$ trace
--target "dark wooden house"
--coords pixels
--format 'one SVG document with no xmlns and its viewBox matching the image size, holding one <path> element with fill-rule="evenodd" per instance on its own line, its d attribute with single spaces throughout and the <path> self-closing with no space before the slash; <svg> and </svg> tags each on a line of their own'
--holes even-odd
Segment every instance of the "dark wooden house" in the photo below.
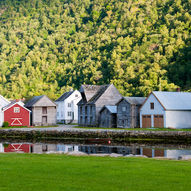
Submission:
<svg viewBox="0 0 191 191">
<path fill-rule="evenodd" d="M 55 125 L 56 123 L 56 116 L 57 108 L 56 110 L 57 105 L 49 98 L 45 95 L 41 95 L 43 96 L 36 96 L 34 97 L 25 104 L 25 107 L 32 111 L 31 121 L 32 125 L 36 126 L 40 126 Z"/>
<path fill-rule="evenodd" d="M 117 127 L 120 128 L 133 128 L 140 127 L 140 123 L 139 114 L 140 114 L 139 110 L 142 105 L 144 102 L 146 98 L 144 97 L 124 97 L 116 104 L 117 106 Z"/>
<path fill-rule="evenodd" d="M 117 106 L 105 106 L 101 109 L 100 114 L 100 125 L 99 125 L 100 127 L 111 128 L 116 128 L 117 126 Z"/>
<path fill-rule="evenodd" d="M 80 126 L 99 126 L 99 113 L 103 106 L 108 105 L 115 105 L 122 97 L 120 93 L 118 91 L 113 84 L 108 84 L 110 85 L 82 85 L 80 89 L 80 94 L 81 92 L 82 99 L 78 104 L 78 122 Z"/>
</svg>

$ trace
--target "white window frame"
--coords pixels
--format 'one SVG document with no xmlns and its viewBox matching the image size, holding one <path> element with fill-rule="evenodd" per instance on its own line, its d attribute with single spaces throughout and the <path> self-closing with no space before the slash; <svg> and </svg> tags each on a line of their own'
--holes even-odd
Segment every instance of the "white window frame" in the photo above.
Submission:
<svg viewBox="0 0 191 191">
<path fill-rule="evenodd" d="M 14 107 L 14 113 L 20 113 L 20 107 Z"/>
<path fill-rule="evenodd" d="M 126 106 L 122 106 L 122 110 L 123 112 L 127 111 L 127 110 Z"/>
</svg>

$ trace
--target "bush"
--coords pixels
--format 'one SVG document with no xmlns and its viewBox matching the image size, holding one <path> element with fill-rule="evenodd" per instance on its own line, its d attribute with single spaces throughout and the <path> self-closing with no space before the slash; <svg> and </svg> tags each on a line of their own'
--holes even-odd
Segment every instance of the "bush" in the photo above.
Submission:
<svg viewBox="0 0 191 191">
<path fill-rule="evenodd" d="M 5 121 L 5 123 L 4 121 L 2 126 L 5 127 L 9 127 L 9 122 Z"/>
</svg>

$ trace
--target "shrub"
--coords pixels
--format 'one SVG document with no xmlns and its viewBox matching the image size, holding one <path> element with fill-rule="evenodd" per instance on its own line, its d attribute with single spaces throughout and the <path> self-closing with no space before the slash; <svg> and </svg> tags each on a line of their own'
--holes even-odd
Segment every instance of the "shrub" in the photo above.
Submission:
<svg viewBox="0 0 191 191">
<path fill-rule="evenodd" d="M 5 121 L 5 123 L 4 121 L 2 126 L 5 127 L 9 127 L 9 122 Z"/>
</svg>

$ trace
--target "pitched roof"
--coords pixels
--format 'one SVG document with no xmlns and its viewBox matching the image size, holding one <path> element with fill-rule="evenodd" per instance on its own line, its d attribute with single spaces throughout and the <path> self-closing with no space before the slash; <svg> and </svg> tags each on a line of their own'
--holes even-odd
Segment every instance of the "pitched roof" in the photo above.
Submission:
<svg viewBox="0 0 191 191">
<path fill-rule="evenodd" d="M 151 92 L 154 94 L 154 95 L 159 101 L 166 110 L 191 110 L 191 93 L 187 92 L 168 92 L 156 91 Z"/>
<path fill-rule="evenodd" d="M 99 86 L 99 87 L 96 92 L 93 96 L 88 102 L 88 104 L 94 104 L 101 96 L 107 89 L 110 85 L 111 84 L 107 85 L 103 85 Z"/>
<path fill-rule="evenodd" d="M 111 106 L 107 105 L 109 106 L 105 106 L 110 112 L 111 113 L 117 113 L 117 106 Z"/>
<path fill-rule="evenodd" d="M 44 95 L 40 95 L 42 96 L 35 96 L 31 99 L 25 104 L 25 107 L 32 107 L 37 101 L 41 99 Z"/>
<path fill-rule="evenodd" d="M 100 86 L 98 85 L 82 85 L 79 91 L 80 91 L 81 94 L 83 92 L 85 96 L 83 99 L 84 99 L 84 101 L 88 102 L 96 93 L 100 88 Z"/>
<path fill-rule="evenodd" d="M 77 105 L 81 105 L 85 103 L 84 102 L 82 98 L 77 104 Z"/>
<path fill-rule="evenodd" d="M 13 101 L 7 105 L 4 107 L 3 106 L 3 111 L 7 110 L 8 109 L 14 105 L 17 104 L 19 105 L 30 112 L 31 112 L 31 111 L 27 109 L 27 108 L 23 106 L 24 105 L 17 101 Z"/>
<path fill-rule="evenodd" d="M 10 101 L 6 99 L 6 98 L 1 95 L 0 94 L 0 98 L 1 98 L 8 103 L 10 103 Z"/>
<path fill-rule="evenodd" d="M 63 95 L 59 97 L 56 101 L 56 102 L 59 101 L 63 101 L 69 97 L 69 96 L 73 94 L 74 91 L 71 91 L 67 92 L 63 93 L 65 94 L 61 94 Z"/>
<path fill-rule="evenodd" d="M 146 98 L 144 97 L 124 97 L 125 100 L 131 104 L 140 105 L 142 105 L 144 102 Z M 122 97 L 122 99 L 123 99 L 123 98 Z"/>
<path fill-rule="evenodd" d="M 102 108 L 100 111 L 100 113 L 105 109 L 107 109 L 110 113 L 115 114 L 117 113 L 117 106 L 110 105 L 106 105 L 103 107 Z"/>
</svg>

